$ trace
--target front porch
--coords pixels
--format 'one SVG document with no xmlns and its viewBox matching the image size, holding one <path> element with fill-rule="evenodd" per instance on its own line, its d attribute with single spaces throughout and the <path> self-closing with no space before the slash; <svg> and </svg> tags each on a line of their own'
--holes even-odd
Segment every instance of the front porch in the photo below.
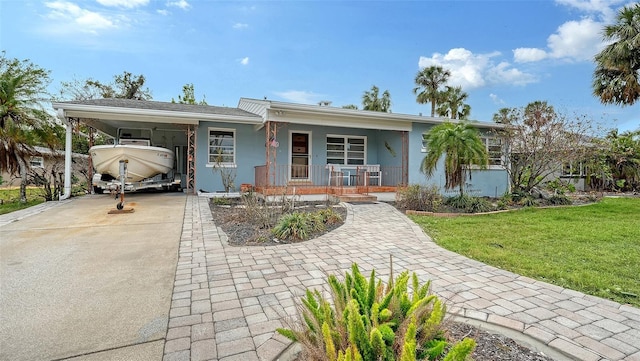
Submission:
<svg viewBox="0 0 640 361">
<path fill-rule="evenodd" d="M 358 200 L 365 201 L 374 201 L 378 198 L 372 193 L 395 193 L 398 186 L 402 186 L 404 182 L 402 167 L 361 165 L 348 166 L 324 165 L 288 165 L 261 165 L 255 167 L 255 182 L 253 186 L 253 190 L 265 196 L 294 195 L 327 195 L 332 198 L 342 201 Z"/>
</svg>

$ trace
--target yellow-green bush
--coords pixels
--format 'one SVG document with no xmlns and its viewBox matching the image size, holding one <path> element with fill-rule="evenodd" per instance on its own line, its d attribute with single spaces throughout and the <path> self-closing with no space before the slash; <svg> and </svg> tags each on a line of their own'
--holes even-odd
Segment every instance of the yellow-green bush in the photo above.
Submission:
<svg viewBox="0 0 640 361">
<path fill-rule="evenodd" d="M 476 342 L 470 338 L 452 345 L 445 340 L 442 322 L 446 313 L 446 308 L 436 295 L 430 293 L 430 281 L 420 286 L 415 272 L 410 276 L 407 270 L 394 279 L 392 272 L 386 285 L 376 278 L 373 270 L 368 279 L 361 274 L 357 264 L 353 264 L 351 273 L 345 272 L 345 281 L 340 281 L 333 274 L 328 278 L 332 300 L 327 300 L 316 290 L 307 290 L 302 302 L 300 323 L 290 329 L 278 329 L 277 331 L 286 337 L 302 344 L 305 355 L 308 359 L 334 361 L 361 360 L 365 361 L 392 360 L 410 361 L 419 360 L 432 360 L 463 361 L 473 350 Z"/>
</svg>

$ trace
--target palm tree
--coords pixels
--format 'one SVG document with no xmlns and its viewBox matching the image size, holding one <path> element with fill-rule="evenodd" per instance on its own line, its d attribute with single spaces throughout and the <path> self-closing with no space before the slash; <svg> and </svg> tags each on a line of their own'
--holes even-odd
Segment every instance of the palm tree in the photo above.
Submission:
<svg viewBox="0 0 640 361">
<path fill-rule="evenodd" d="M 417 87 L 413 89 L 413 93 L 417 95 L 416 101 L 420 104 L 431 103 L 431 117 L 435 116 L 436 108 L 439 102 L 441 91 L 441 87 L 446 84 L 451 74 L 449 70 L 445 70 L 442 66 L 432 66 L 423 69 L 416 74 L 415 81 Z"/>
<path fill-rule="evenodd" d="M 640 3 L 628 7 L 624 7 L 619 11 L 616 24 L 605 26 L 604 31 L 604 41 L 614 41 L 608 45 L 599 53 L 595 57 L 597 66 L 594 72 L 593 87 L 595 96 L 599 97 L 601 102 L 605 104 L 631 105 L 640 99 L 640 41 Z"/>
<path fill-rule="evenodd" d="M 461 86 L 455 87 L 447 86 L 445 91 L 442 94 L 441 102 L 437 109 L 438 115 L 443 116 L 447 116 L 453 119 L 467 119 L 470 114 L 471 107 L 463 102 L 468 98 L 468 94 L 462 90 Z"/>
<path fill-rule="evenodd" d="M 7 59 L 3 50 L 0 60 L 0 168 L 11 174 L 19 173 L 22 178 L 20 193 L 21 202 L 26 202 L 26 188 L 27 172 L 30 156 L 35 155 L 33 146 L 40 140 L 51 142 L 51 134 L 47 132 L 48 126 L 48 115 L 40 103 L 46 93 L 46 87 L 49 83 L 49 72 L 35 65 L 27 60 Z"/>
<path fill-rule="evenodd" d="M 178 96 L 178 101 L 176 102 L 174 98 L 171 99 L 171 103 L 189 104 L 208 105 L 205 99 L 205 96 L 203 96 L 203 99 L 199 102 L 196 100 L 194 87 L 193 83 L 183 85 L 183 94 Z"/>
<path fill-rule="evenodd" d="M 445 188 L 449 190 L 459 186 L 460 196 L 464 194 L 464 185 L 467 178 L 471 179 L 471 165 L 478 165 L 482 168 L 486 168 L 488 162 L 488 158 L 485 146 L 476 128 L 472 127 L 470 123 L 466 122 L 454 123 L 446 122 L 432 128 L 425 136 L 427 153 L 420 165 L 420 169 L 427 177 L 431 177 L 436 169 L 439 160 L 444 153 L 445 175 Z"/>
<path fill-rule="evenodd" d="M 517 110 L 512 108 L 502 108 L 496 113 L 494 113 L 493 118 L 492 118 L 495 123 L 504 124 L 511 124 L 517 120 Z"/>
<path fill-rule="evenodd" d="M 391 103 L 390 94 L 388 90 L 384 91 L 381 98 L 379 98 L 379 88 L 374 85 L 371 89 L 371 91 L 365 91 L 362 100 L 363 110 L 375 111 L 384 112 L 390 112 Z"/>
</svg>

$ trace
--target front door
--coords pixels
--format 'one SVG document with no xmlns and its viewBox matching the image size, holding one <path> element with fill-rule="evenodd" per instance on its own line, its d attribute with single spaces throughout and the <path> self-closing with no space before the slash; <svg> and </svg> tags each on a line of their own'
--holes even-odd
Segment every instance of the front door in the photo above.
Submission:
<svg viewBox="0 0 640 361">
<path fill-rule="evenodd" d="M 309 168 L 311 156 L 310 143 L 310 133 L 304 132 L 291 132 L 290 151 L 291 157 L 290 180 L 308 180 L 310 176 L 310 168 Z"/>
</svg>

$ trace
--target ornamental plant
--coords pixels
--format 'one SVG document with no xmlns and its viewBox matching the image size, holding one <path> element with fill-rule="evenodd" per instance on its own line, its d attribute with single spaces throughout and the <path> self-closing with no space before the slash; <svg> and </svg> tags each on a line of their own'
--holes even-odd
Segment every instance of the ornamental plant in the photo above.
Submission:
<svg viewBox="0 0 640 361">
<path fill-rule="evenodd" d="M 327 278 L 331 291 L 331 300 L 326 300 L 318 290 L 307 290 L 301 304 L 301 319 L 290 329 L 276 329 L 279 333 L 293 341 L 302 344 L 306 360 L 339 361 L 386 361 L 397 360 L 404 361 L 429 360 L 464 361 L 475 347 L 475 341 L 469 337 L 453 345 L 445 339 L 442 325 L 446 312 L 446 307 L 430 290 L 430 282 L 420 285 L 415 272 L 410 276 L 408 271 L 404 271 L 394 280 L 392 267 L 387 285 L 375 277 L 375 270 L 372 270 L 368 279 L 362 275 L 357 264 L 353 263 L 350 273 L 346 271 L 344 282 L 332 275 Z"/>
</svg>

